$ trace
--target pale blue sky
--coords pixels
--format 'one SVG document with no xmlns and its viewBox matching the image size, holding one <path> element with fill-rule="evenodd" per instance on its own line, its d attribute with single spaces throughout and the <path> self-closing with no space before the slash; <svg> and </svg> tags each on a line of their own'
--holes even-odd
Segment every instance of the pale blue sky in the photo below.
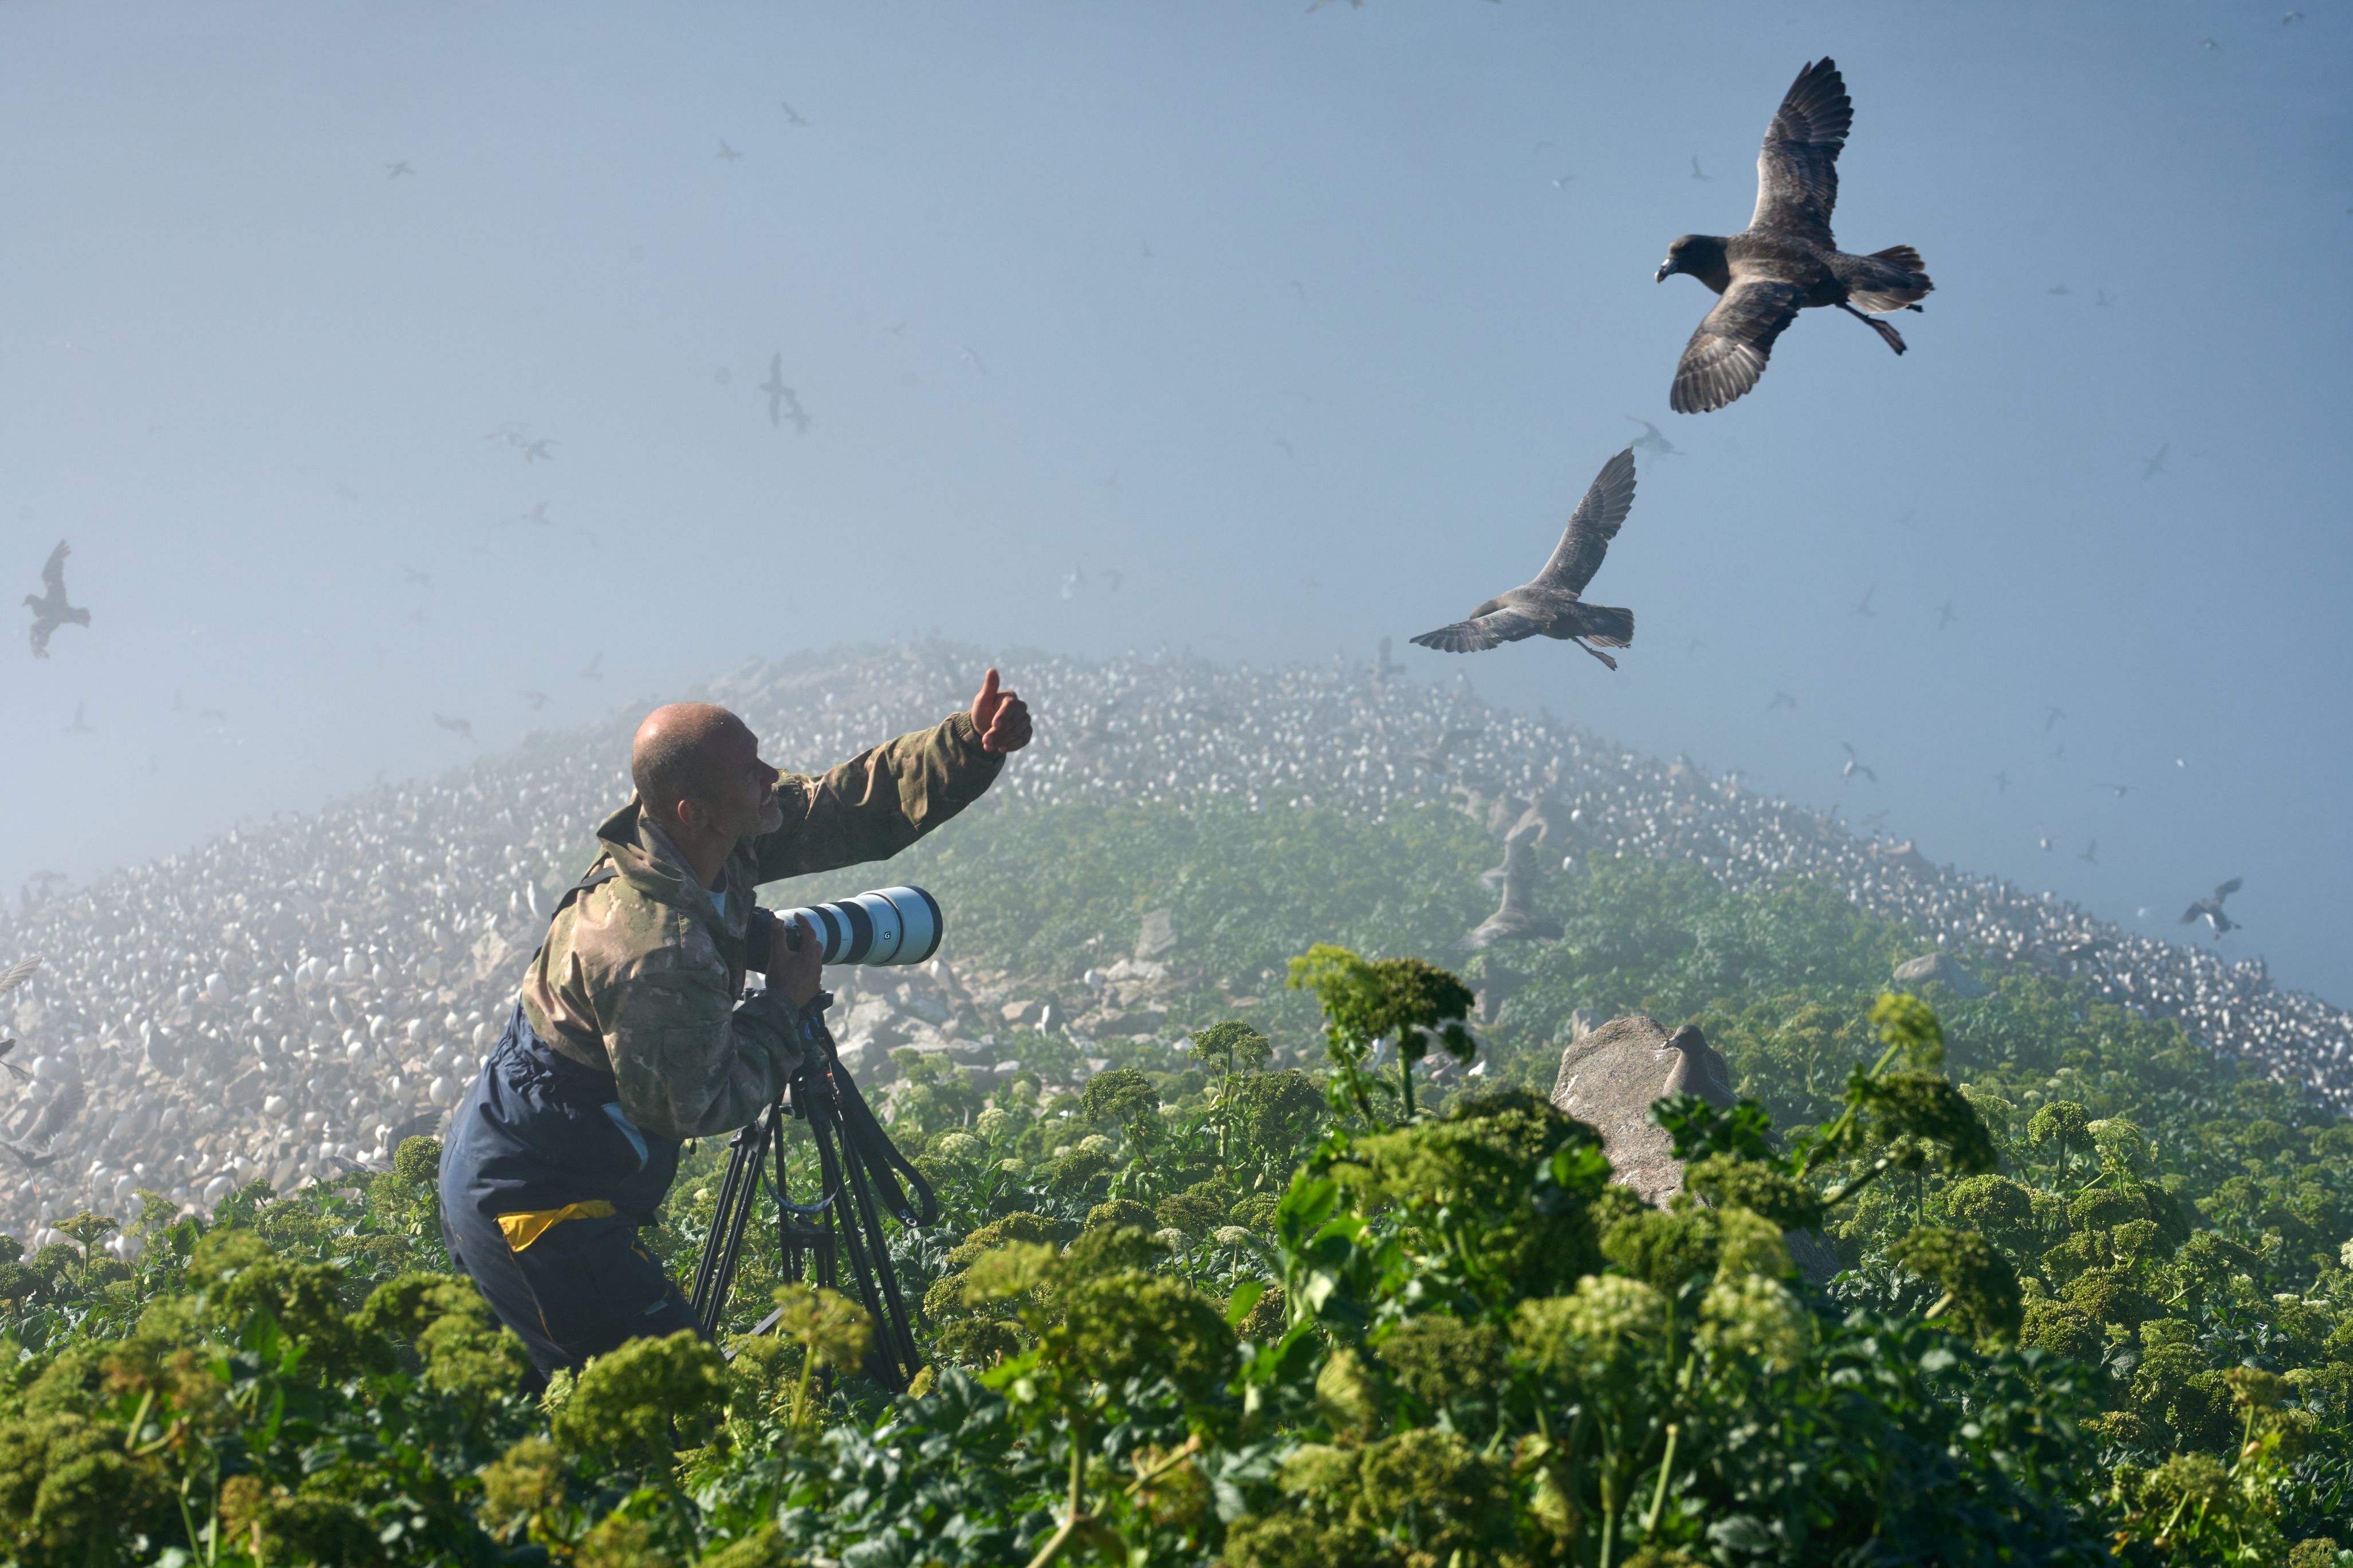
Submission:
<svg viewBox="0 0 2353 1568">
<path fill-rule="evenodd" d="M 195 844 L 237 819 L 464 759 L 431 712 L 467 716 L 486 744 L 679 689 L 744 658 L 909 631 L 1087 654 L 1168 646 L 1257 662 L 1365 656 L 1389 634 L 1414 672 L 1722 769 L 1918 839 L 1925 851 L 2154 930 L 2224 876 L 2248 877 L 2229 952 L 2268 955 L 2276 977 L 2353 1002 L 2337 896 L 2348 874 L 2348 396 L 2353 22 L 2337 4 L 2034 5 L 1564 5 L 1447 0 L 1286 5 L 227 5 L 16 4 L 0 21 L 0 574 L 13 600 L 61 534 L 96 626 L 60 631 L 49 663 L 0 656 L 0 721 L 13 739 L 0 890 L 43 865 L 77 876 Z M 1800 64 L 1831 53 L 1856 101 L 1838 226 L 1851 249 L 1914 244 L 1940 284 L 1900 362 L 1850 320 L 1810 313 L 1746 401 L 1696 419 L 1665 412 L 1671 367 L 1707 300 L 1697 282 L 1651 278 L 1670 237 L 1745 224 L 1760 131 Z M 1532 572 L 1631 414 L 1656 422 L 1688 456 L 1655 459 L 1593 596 L 1637 609 L 1641 634 L 1619 675 L 1553 644 L 1450 659 L 1403 644 Z M 815 426 L 772 430 L 757 386 L 776 351 Z M 1848 741 L 1881 783 L 1840 782 Z M 551 439 L 547 462 L 485 433 Z"/>
</svg>

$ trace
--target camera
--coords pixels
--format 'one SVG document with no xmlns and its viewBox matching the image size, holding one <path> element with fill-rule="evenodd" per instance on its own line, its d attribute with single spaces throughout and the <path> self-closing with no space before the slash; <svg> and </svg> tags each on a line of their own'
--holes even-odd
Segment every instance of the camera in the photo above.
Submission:
<svg viewBox="0 0 2353 1568">
<path fill-rule="evenodd" d="M 765 973 L 772 943 L 786 939 L 795 916 L 806 921 L 819 944 L 823 964 L 903 965 L 924 963 L 935 953 L 944 934 L 944 917 L 936 900 L 922 889 L 902 886 L 858 894 L 851 899 L 783 910 L 755 910 L 747 940 L 747 967 Z"/>
</svg>

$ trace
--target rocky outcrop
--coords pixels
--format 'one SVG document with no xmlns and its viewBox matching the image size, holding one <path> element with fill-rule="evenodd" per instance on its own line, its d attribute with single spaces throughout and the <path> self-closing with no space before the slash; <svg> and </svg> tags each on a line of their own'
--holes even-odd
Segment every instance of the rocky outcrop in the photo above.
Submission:
<svg viewBox="0 0 2353 1568">
<path fill-rule="evenodd" d="M 1597 1129 L 1619 1181 L 1653 1205 L 1662 1205 L 1683 1188 L 1683 1165 L 1673 1157 L 1670 1134 L 1651 1121 L 1649 1111 L 1655 1100 L 1687 1092 L 1725 1108 L 1736 1101 L 1728 1067 L 1697 1027 L 1686 1025 L 1672 1032 L 1646 1015 L 1629 1015 L 1596 1027 L 1579 1027 L 1582 1017 L 1572 1020 L 1572 1043 L 1564 1050 L 1551 1100 L 1556 1108 Z M 1793 1259 L 1810 1279 L 1826 1281 L 1841 1267 L 1826 1238 L 1815 1232 L 1785 1232 Z"/>
<path fill-rule="evenodd" d="M 1682 1189 L 1683 1166 L 1672 1158 L 1671 1137 L 1648 1118 L 1651 1102 L 1669 1095 L 1689 1091 L 1719 1105 L 1730 1106 L 1735 1100 L 1726 1066 L 1697 1028 L 1688 1025 L 1672 1032 L 1648 1016 L 1630 1014 L 1581 1035 L 1564 1051 L 1551 1099 L 1555 1106 L 1599 1131 L 1619 1181 L 1655 1205 Z"/>
<path fill-rule="evenodd" d="M 1978 999 L 1989 994 L 1989 988 L 1968 973 L 1956 958 L 1943 952 L 1934 952 L 1906 961 L 1894 966 L 1892 978 L 1898 985 L 1921 986 L 1933 981 L 1942 983 L 1962 999 Z"/>
</svg>

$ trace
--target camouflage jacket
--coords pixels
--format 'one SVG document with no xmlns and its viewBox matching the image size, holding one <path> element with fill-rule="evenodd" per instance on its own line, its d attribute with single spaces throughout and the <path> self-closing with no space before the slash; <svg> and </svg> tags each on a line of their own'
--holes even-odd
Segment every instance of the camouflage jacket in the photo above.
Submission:
<svg viewBox="0 0 2353 1568">
<path fill-rule="evenodd" d="M 968 713 L 960 713 L 932 729 L 899 737 L 817 777 L 786 773 L 775 786 L 785 821 L 777 830 L 742 842 L 725 868 L 723 910 L 635 799 L 599 826 L 600 852 L 590 870 L 610 864 L 618 875 L 573 898 L 555 916 L 521 989 L 521 1001 L 533 1029 L 559 1054 L 614 1075 L 622 1110 L 638 1127 L 668 1137 L 701 1137 L 743 1126 L 778 1094 L 800 1059 L 787 1007 L 736 1009 L 744 977 L 744 943 L 756 887 L 764 882 L 887 858 L 953 816 L 984 793 L 1002 767 L 1003 755 L 985 752 Z"/>
</svg>

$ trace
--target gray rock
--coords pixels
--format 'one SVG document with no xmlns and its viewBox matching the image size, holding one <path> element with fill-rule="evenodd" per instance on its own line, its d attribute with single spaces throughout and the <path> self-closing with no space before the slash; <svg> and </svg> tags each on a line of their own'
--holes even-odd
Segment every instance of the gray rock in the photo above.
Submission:
<svg viewBox="0 0 2353 1568">
<path fill-rule="evenodd" d="M 1173 950 L 1178 940 L 1170 911 L 1165 908 L 1148 911 L 1143 916 L 1138 938 L 1134 950 L 1134 956 L 1139 960 L 1154 960 Z"/>
<path fill-rule="evenodd" d="M 1726 1066 L 1697 1028 L 1687 1026 L 1672 1033 L 1648 1016 L 1631 1014 L 1580 1036 L 1564 1050 L 1551 1100 L 1561 1110 L 1597 1128 L 1619 1180 L 1652 1205 L 1662 1204 L 1682 1187 L 1683 1166 L 1672 1158 L 1670 1135 L 1649 1121 L 1650 1107 L 1657 1099 L 1681 1092 L 1693 1092 L 1715 1104 L 1730 1107 L 1735 1100 Z"/>
<path fill-rule="evenodd" d="M 1655 1207 L 1683 1190 L 1683 1165 L 1672 1157 L 1671 1136 L 1649 1120 L 1653 1101 L 1675 1093 L 1691 1093 L 1727 1109 L 1736 1101 L 1727 1066 L 1697 1027 L 1686 1025 L 1672 1033 L 1648 1016 L 1631 1015 L 1596 1027 L 1580 1027 L 1578 1016 L 1572 1015 L 1572 1043 L 1565 1049 L 1551 1100 L 1555 1106 L 1599 1131 L 1617 1179 Z M 1841 1268 L 1827 1238 L 1817 1232 L 1784 1232 L 1793 1260 L 1812 1279 L 1825 1282 Z"/>
<path fill-rule="evenodd" d="M 1928 953 L 1908 960 L 1895 966 L 1892 976 L 1896 984 L 1923 985 L 1932 981 L 1942 982 L 1962 999 L 1977 999 L 1989 994 L 1990 989 L 1972 975 L 1951 955 L 1940 951 Z"/>
</svg>

